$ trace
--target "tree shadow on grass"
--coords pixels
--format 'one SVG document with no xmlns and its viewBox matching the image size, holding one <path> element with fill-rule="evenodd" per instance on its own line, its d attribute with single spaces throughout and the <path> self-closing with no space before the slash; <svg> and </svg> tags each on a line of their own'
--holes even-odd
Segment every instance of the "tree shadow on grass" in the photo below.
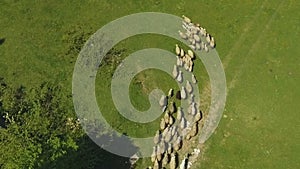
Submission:
<svg viewBox="0 0 300 169">
<path fill-rule="evenodd" d="M 44 165 L 38 168 L 42 169 L 85 169 L 130 169 L 131 167 L 130 158 L 117 155 L 111 153 L 107 151 L 100 147 L 95 143 L 86 135 L 85 135 L 79 139 L 76 144 L 80 147 L 76 150 L 68 150 L 66 154 L 60 158 L 52 162 L 44 164 Z M 126 151 L 126 153 L 135 154 L 138 150 L 126 137 L 122 136 L 118 136 L 114 134 L 110 134 L 102 135 L 97 138 L 93 138 L 93 140 L 96 140 L 98 144 L 103 145 L 103 147 L 108 147 L 115 149 L 122 149 L 122 151 Z M 115 147 L 111 147 L 112 146 L 111 142 L 115 142 L 113 144 Z M 116 146 L 115 145 L 120 145 Z"/>
<path fill-rule="evenodd" d="M 5 38 L 0 38 L 0 45 L 1 45 L 5 42 Z"/>
</svg>

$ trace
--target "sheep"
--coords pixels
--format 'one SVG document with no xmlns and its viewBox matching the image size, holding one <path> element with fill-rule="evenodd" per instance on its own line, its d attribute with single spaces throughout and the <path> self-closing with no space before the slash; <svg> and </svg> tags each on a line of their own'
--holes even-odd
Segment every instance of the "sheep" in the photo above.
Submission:
<svg viewBox="0 0 300 169">
<path fill-rule="evenodd" d="M 163 154 L 166 150 L 166 143 L 163 139 L 160 144 L 160 153 Z"/>
<path fill-rule="evenodd" d="M 158 159 L 156 159 L 154 163 L 153 169 L 160 169 L 160 167 Z"/>
<path fill-rule="evenodd" d="M 154 144 L 158 144 L 160 140 L 160 132 L 159 129 L 156 133 L 156 134 L 153 139 L 154 140 Z"/>
<path fill-rule="evenodd" d="M 206 43 L 204 47 L 205 51 L 205 52 L 209 52 L 209 50 L 207 46 L 207 45 Z"/>
<path fill-rule="evenodd" d="M 200 37 L 196 34 L 195 33 L 193 37 L 196 42 L 200 42 Z"/>
<path fill-rule="evenodd" d="M 211 48 L 215 48 L 215 42 L 214 37 L 211 37 L 210 46 Z"/>
<path fill-rule="evenodd" d="M 201 50 L 201 47 L 200 42 L 198 42 L 194 45 L 196 50 Z"/>
<path fill-rule="evenodd" d="M 192 104 L 194 101 L 194 94 L 191 94 L 189 101 L 189 104 Z"/>
<path fill-rule="evenodd" d="M 164 120 L 167 125 L 169 122 L 169 113 L 167 111 L 164 116 Z"/>
<path fill-rule="evenodd" d="M 178 33 L 179 31 L 179 36 L 183 39 L 185 40 L 189 37 L 187 35 L 179 30 Z"/>
<path fill-rule="evenodd" d="M 195 115 L 197 110 L 196 107 L 195 103 L 194 102 L 192 103 L 191 104 L 189 108 L 190 114 L 194 116 Z"/>
<path fill-rule="evenodd" d="M 174 145 L 174 150 L 177 151 L 181 149 L 182 145 L 182 139 L 179 137 L 178 137 L 175 142 Z"/>
<path fill-rule="evenodd" d="M 192 83 L 196 84 L 197 82 L 197 80 L 194 74 L 192 74 Z"/>
<path fill-rule="evenodd" d="M 201 49 L 204 50 L 205 48 L 205 44 L 202 40 L 201 45 Z"/>
<path fill-rule="evenodd" d="M 173 89 L 171 89 L 173 88 L 169 89 L 168 94 L 168 96 L 169 98 L 173 96 Z"/>
<path fill-rule="evenodd" d="M 184 15 L 182 15 L 183 21 L 188 24 L 191 23 L 191 19 L 187 17 Z"/>
<path fill-rule="evenodd" d="M 178 67 L 175 65 L 174 65 L 172 73 L 174 79 L 175 78 L 176 79 L 178 75 Z"/>
<path fill-rule="evenodd" d="M 169 126 L 168 126 L 163 130 L 162 135 L 162 139 L 164 139 L 169 130 Z"/>
<path fill-rule="evenodd" d="M 202 118 L 202 114 L 201 110 L 199 111 L 198 111 L 195 117 L 195 121 L 197 122 L 201 120 Z"/>
<path fill-rule="evenodd" d="M 157 148 L 155 145 L 153 148 L 153 151 L 151 155 L 151 161 L 154 162 L 156 160 Z"/>
<path fill-rule="evenodd" d="M 181 60 L 177 55 L 176 57 L 176 64 L 177 66 L 181 66 Z"/>
<path fill-rule="evenodd" d="M 177 43 L 175 46 L 175 52 L 178 57 L 180 54 L 180 48 Z"/>
<path fill-rule="evenodd" d="M 192 50 L 188 50 L 187 52 L 189 57 L 192 59 L 196 58 L 195 57 L 194 54 Z"/>
<path fill-rule="evenodd" d="M 171 154 L 170 167 L 170 169 L 176 169 L 177 165 L 177 163 L 176 154 L 172 153 L 174 154 Z"/>
<path fill-rule="evenodd" d="M 169 123 L 171 126 L 174 122 L 174 119 L 172 115 L 170 115 L 169 118 Z"/>
<path fill-rule="evenodd" d="M 201 27 L 200 28 L 200 34 L 203 36 L 207 35 L 206 34 L 206 29 Z"/>
<path fill-rule="evenodd" d="M 167 105 L 167 99 L 165 95 L 162 95 L 159 102 L 159 105 L 162 107 Z"/>
<path fill-rule="evenodd" d="M 187 80 L 186 83 L 186 88 L 188 92 L 188 93 L 192 93 L 193 92 L 193 88 L 190 82 Z"/>
<path fill-rule="evenodd" d="M 181 107 L 178 107 L 177 112 L 177 120 L 180 121 L 183 116 L 183 113 Z"/>
<path fill-rule="evenodd" d="M 191 137 L 193 137 L 197 135 L 198 131 L 198 123 L 195 123 L 192 127 L 192 129 L 190 133 Z"/>
<path fill-rule="evenodd" d="M 180 57 L 184 57 L 185 53 L 183 49 L 181 49 L 180 52 Z"/>
<path fill-rule="evenodd" d="M 166 153 L 163 158 L 162 163 L 163 165 L 167 165 L 169 162 L 169 155 Z"/>
<path fill-rule="evenodd" d="M 179 73 L 177 77 L 177 81 L 180 83 L 182 83 L 183 80 L 182 71 L 179 71 Z"/>
<path fill-rule="evenodd" d="M 160 125 L 160 129 L 163 130 L 166 128 L 166 124 L 164 118 L 162 118 L 161 121 Z"/>
<path fill-rule="evenodd" d="M 184 129 L 186 126 L 185 120 L 186 119 L 182 118 L 180 124 L 181 129 Z"/>
<path fill-rule="evenodd" d="M 169 130 L 166 134 L 165 139 L 164 137 L 165 142 L 169 143 L 172 139 L 172 136 L 170 131 Z"/>
<path fill-rule="evenodd" d="M 167 107 L 166 105 L 164 106 L 163 106 L 161 110 L 163 111 L 161 112 L 165 112 L 165 111 Z"/>
<path fill-rule="evenodd" d="M 211 39 L 211 37 L 209 33 L 206 34 L 206 39 L 207 43 L 210 43 Z"/>
<path fill-rule="evenodd" d="M 188 70 L 190 72 L 194 71 L 193 70 L 193 64 L 194 64 L 190 59 L 190 62 Z"/>
<path fill-rule="evenodd" d="M 188 155 L 185 155 L 185 156 L 180 165 L 179 169 L 188 169 Z"/>
<path fill-rule="evenodd" d="M 168 143 L 168 147 L 166 155 L 167 154 L 171 154 L 173 151 L 173 147 L 172 143 Z"/>
<path fill-rule="evenodd" d="M 189 43 L 193 45 L 193 41 L 196 41 L 192 38 L 194 37 L 189 37 L 188 39 Z"/>
<path fill-rule="evenodd" d="M 181 97 L 182 99 L 186 99 L 187 95 L 186 90 L 184 86 L 182 86 L 181 91 Z"/>
<path fill-rule="evenodd" d="M 169 105 L 169 109 L 170 113 L 174 113 L 176 110 L 176 106 L 174 102 L 171 102 Z"/>
<path fill-rule="evenodd" d="M 189 45 L 190 48 L 194 50 L 196 50 L 196 46 L 194 45 Z"/>
</svg>

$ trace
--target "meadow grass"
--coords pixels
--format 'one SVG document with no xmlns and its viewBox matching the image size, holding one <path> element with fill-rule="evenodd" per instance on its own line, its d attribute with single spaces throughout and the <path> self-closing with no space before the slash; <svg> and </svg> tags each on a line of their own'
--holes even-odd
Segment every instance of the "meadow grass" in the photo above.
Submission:
<svg viewBox="0 0 300 169">
<path fill-rule="evenodd" d="M 15 86 L 23 85 L 27 87 L 32 87 L 48 80 L 63 84 L 65 95 L 71 95 L 72 72 L 76 59 L 76 55 L 66 55 L 68 44 L 63 41 L 67 32 L 79 26 L 86 33 L 94 32 L 110 21 L 125 15 L 146 11 L 153 11 L 169 13 L 180 16 L 184 14 L 203 25 L 216 39 L 218 52 L 224 65 L 227 81 L 228 92 L 225 113 L 228 117 L 222 119 L 217 130 L 204 146 L 203 153 L 198 163 L 192 167 L 197 168 L 300 168 L 300 163 L 298 159 L 300 154 L 299 135 L 299 112 L 298 108 L 300 75 L 299 71 L 300 61 L 298 55 L 300 51 L 297 45 L 300 39 L 299 32 L 300 5 L 296 0 L 282 1 L 242 1 L 234 0 L 212 1 L 185 1 L 181 0 L 167 1 L 122 1 L 118 0 L 110 1 L 52 1 L 38 2 L 26 0 L 22 1 L 15 1 L 2 0 L 0 4 L 0 38 L 5 38 L 5 42 L 0 45 L 0 77 L 4 77 L 9 83 Z M 97 97 L 100 108 L 106 118 L 117 131 L 130 135 L 143 137 L 153 135 L 158 128 L 159 119 L 153 122 L 144 125 L 130 122 L 118 114 L 112 103 L 110 93 L 110 81 L 115 65 L 107 65 L 101 66 L 97 74 L 96 87 Z M 154 87 L 158 87 L 166 91 L 175 85 L 171 77 L 157 70 L 148 70 L 139 74 L 131 84 L 131 97 L 133 105 L 140 110 L 148 109 L 147 93 Z M 129 54 L 140 49 L 151 47 L 159 47 L 173 52 L 176 41 L 172 39 L 155 35 L 145 35 L 129 38 L 116 46 L 117 50 L 125 50 L 119 59 L 123 59 Z M 195 71 L 202 82 L 208 82 L 208 77 L 199 60 Z M 149 161 L 140 161 L 137 168 L 142 168 L 149 165 Z M 205 89 L 207 83 L 200 83 L 199 89 Z"/>
</svg>

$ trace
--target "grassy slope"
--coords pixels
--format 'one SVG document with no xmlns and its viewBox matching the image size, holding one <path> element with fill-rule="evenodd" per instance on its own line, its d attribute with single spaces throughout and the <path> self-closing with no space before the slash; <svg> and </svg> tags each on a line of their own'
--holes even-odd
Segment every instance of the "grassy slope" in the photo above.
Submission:
<svg viewBox="0 0 300 169">
<path fill-rule="evenodd" d="M 201 164 L 203 168 L 243 168 L 299 168 L 299 163 L 296 158 L 299 154 L 299 144 L 295 139 L 299 134 L 295 133 L 299 123 L 295 100 L 299 100 L 299 89 L 297 85 L 299 81 L 299 59 L 296 54 L 300 52 L 296 45 L 300 38 L 296 34 L 299 30 L 299 2 L 290 0 L 284 3 L 276 10 L 280 1 L 265 2 L 257 1 L 210 1 L 166 1 L 158 3 L 151 1 L 144 2 L 104 1 L 99 2 L 93 1 L 66 1 L 58 3 L 53 1 L 38 3 L 30 1 L 0 1 L 0 38 L 6 38 L 5 43 L 0 46 L 0 76 L 4 77 L 14 85 L 33 86 L 50 79 L 64 84 L 66 94 L 70 93 L 72 74 L 75 58 L 67 58 L 63 56 L 66 47 L 62 40 L 64 33 L 75 25 L 80 25 L 85 29 L 95 31 L 109 21 L 130 13 L 145 11 L 157 11 L 170 13 L 178 15 L 185 14 L 204 25 L 216 38 L 218 45 L 218 51 L 225 67 L 229 90 L 226 111 L 228 118 L 222 120 L 217 132 L 209 141 Z M 173 42 L 170 42 L 168 38 L 155 42 L 156 37 L 146 37 L 147 41 L 141 45 L 135 42 L 134 38 L 120 45 L 121 48 L 128 48 L 127 53 L 146 47 L 162 46 L 171 51 Z M 100 93 L 103 88 L 100 84 L 96 86 Z M 107 105 L 107 112 L 112 112 Z M 152 38 L 155 44 L 150 43 Z M 106 81 L 104 85 L 109 85 Z M 144 99 L 145 107 L 147 104 Z"/>
</svg>

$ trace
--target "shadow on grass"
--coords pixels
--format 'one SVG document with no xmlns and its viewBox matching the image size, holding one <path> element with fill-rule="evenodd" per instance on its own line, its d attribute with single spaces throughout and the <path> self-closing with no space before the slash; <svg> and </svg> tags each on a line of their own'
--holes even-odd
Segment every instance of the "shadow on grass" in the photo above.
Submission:
<svg viewBox="0 0 300 169">
<path fill-rule="evenodd" d="M 0 38 L 0 45 L 1 45 L 5 42 L 5 38 Z"/>
<path fill-rule="evenodd" d="M 126 157 L 119 156 L 111 153 L 103 149 L 96 144 L 85 134 L 76 144 L 80 147 L 76 150 L 71 150 L 67 151 L 66 155 L 52 162 L 45 164 L 38 168 L 43 169 L 100 169 L 130 169 L 131 167 L 130 159 Z M 109 141 L 114 140 L 115 143 L 122 142 L 121 147 L 115 147 L 125 149 L 133 154 L 137 152 L 137 148 L 131 144 L 130 140 L 123 140 L 125 138 L 114 135 L 104 135 L 99 138 L 102 142 L 108 143 L 106 142 Z M 105 146 L 110 146 L 109 144 Z"/>
</svg>

